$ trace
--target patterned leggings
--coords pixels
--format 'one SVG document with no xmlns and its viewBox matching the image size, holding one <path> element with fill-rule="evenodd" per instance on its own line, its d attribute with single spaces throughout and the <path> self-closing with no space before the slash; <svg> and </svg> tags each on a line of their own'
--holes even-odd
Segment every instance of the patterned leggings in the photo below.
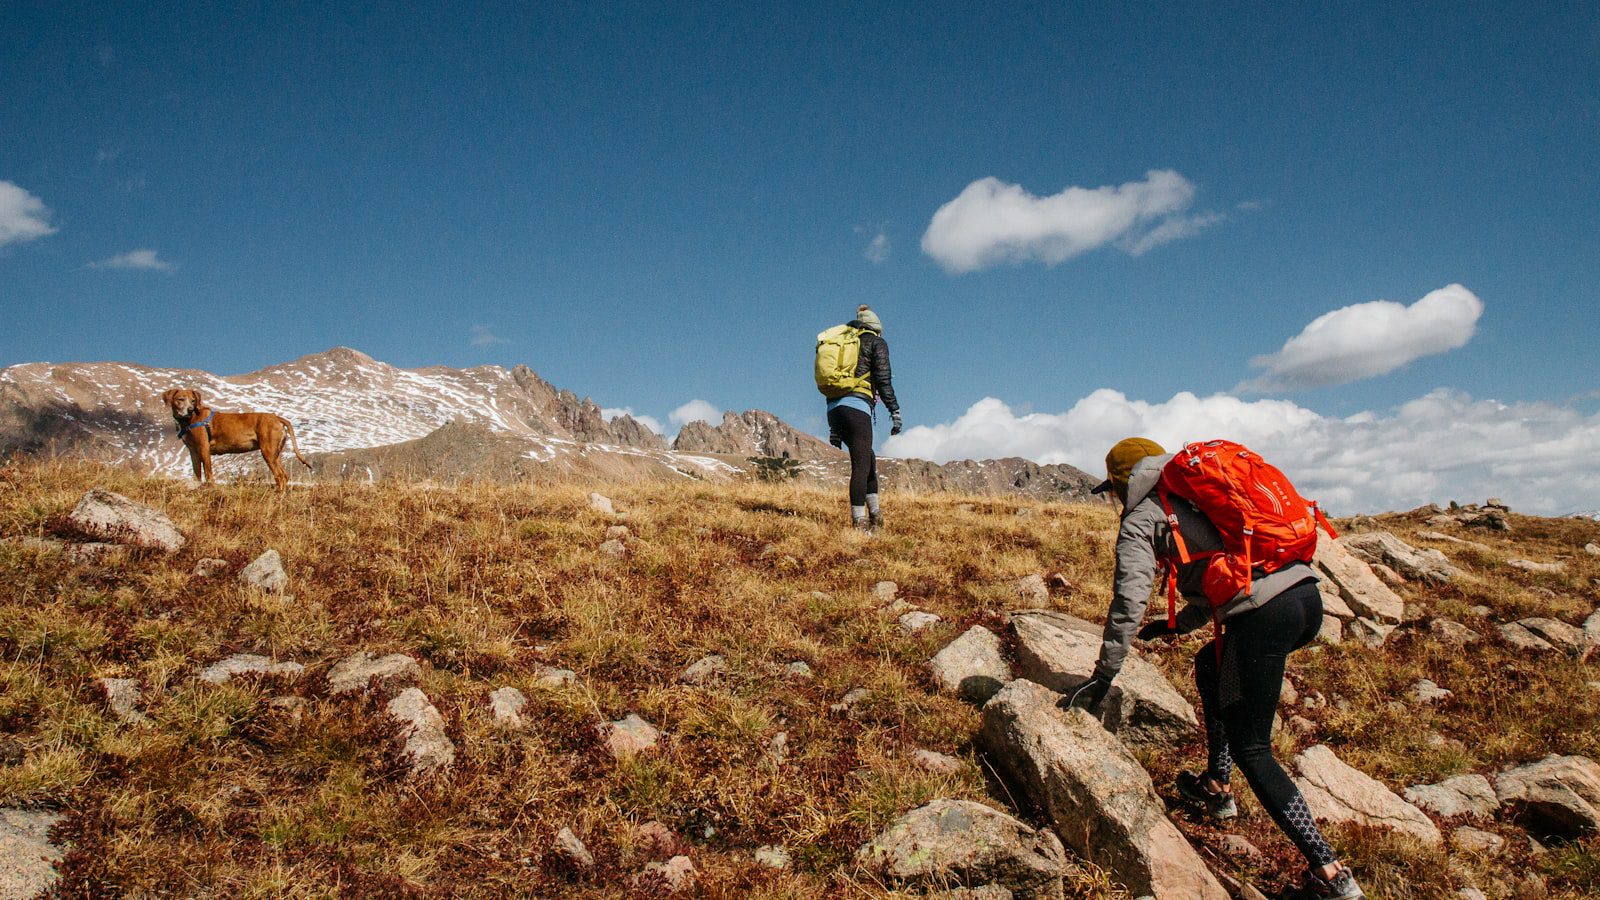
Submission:
<svg viewBox="0 0 1600 900">
<path fill-rule="evenodd" d="M 1321 597 L 1314 580 L 1298 584 L 1256 609 L 1228 619 L 1223 640 L 1223 659 L 1219 667 L 1214 641 L 1203 646 L 1195 657 L 1195 679 L 1203 707 L 1209 756 L 1208 773 L 1221 784 L 1229 784 L 1235 763 L 1260 802 L 1313 868 L 1335 863 L 1336 856 L 1315 824 L 1301 793 L 1271 753 L 1271 725 L 1279 701 L 1287 655 L 1309 643 L 1319 633 L 1322 617 Z"/>
</svg>

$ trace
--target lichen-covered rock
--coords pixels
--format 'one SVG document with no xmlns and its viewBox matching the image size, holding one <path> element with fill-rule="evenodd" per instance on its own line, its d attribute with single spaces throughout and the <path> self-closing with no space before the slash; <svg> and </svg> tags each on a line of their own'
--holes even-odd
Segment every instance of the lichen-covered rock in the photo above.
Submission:
<svg viewBox="0 0 1600 900">
<path fill-rule="evenodd" d="M 912 753 L 912 761 L 920 769 L 935 774 L 955 774 L 964 768 L 963 762 L 958 758 L 926 749 L 918 749 Z"/>
<path fill-rule="evenodd" d="M 1007 685 L 984 706 L 979 742 L 991 761 L 1042 810 L 1054 828 L 1077 853 L 1106 869 L 1135 893 L 1200 900 L 1228 900 L 1229 895 L 1171 821 L 1150 777 L 1126 748 L 1084 709 L 1060 710 L 1058 693 L 1020 678 Z"/>
<path fill-rule="evenodd" d="M 217 558 L 201 558 L 196 564 L 192 572 L 193 576 L 201 578 L 211 578 L 221 574 L 227 570 L 228 564 L 225 560 Z"/>
<path fill-rule="evenodd" d="M 1428 626 L 1430 631 L 1444 642 L 1459 647 L 1464 647 L 1481 641 L 1481 636 L 1469 627 L 1449 619 L 1433 619 Z"/>
<path fill-rule="evenodd" d="M 1560 836 L 1577 836 L 1600 832 L 1600 765 L 1586 757 L 1551 755 L 1535 762 L 1508 769 L 1501 773 L 1496 784 L 1497 796 L 1502 806 L 1539 833 Z"/>
<path fill-rule="evenodd" d="M 138 709 L 141 698 L 140 684 L 136 679 L 104 677 L 98 680 L 105 694 L 107 706 L 118 719 L 129 724 L 145 724 L 149 722 L 148 717 Z"/>
<path fill-rule="evenodd" d="M 1372 649 L 1379 649 L 1385 642 L 1389 634 L 1393 631 L 1395 626 L 1378 622 L 1362 617 L 1350 622 L 1347 629 L 1346 636 L 1355 642 Z"/>
<path fill-rule="evenodd" d="M 596 860 L 581 840 L 568 827 L 564 827 L 557 833 L 554 843 L 555 852 L 576 868 L 587 869 L 594 866 Z"/>
<path fill-rule="evenodd" d="M 699 686 L 710 683 L 726 675 L 728 671 L 726 660 L 721 655 L 712 654 L 704 657 L 687 667 L 679 676 L 679 681 L 685 684 Z"/>
<path fill-rule="evenodd" d="M 1560 651 L 1576 656 L 1582 653 L 1586 645 L 1586 637 L 1582 629 L 1549 617 L 1533 617 L 1520 620 L 1516 623 Z"/>
<path fill-rule="evenodd" d="M 898 586 L 896 582 L 890 581 L 879 581 L 872 587 L 871 594 L 873 599 L 881 603 L 889 603 L 895 599 L 898 591 Z"/>
<path fill-rule="evenodd" d="M 1557 648 L 1541 637 L 1535 634 L 1520 622 L 1501 624 L 1496 630 L 1505 641 L 1518 650 L 1542 652 L 1555 652 Z"/>
<path fill-rule="evenodd" d="M 975 625 L 938 652 L 929 663 L 935 681 L 941 688 L 972 702 L 981 703 L 987 700 L 1010 680 L 1009 667 L 1002 656 L 1000 638 L 982 626 Z"/>
<path fill-rule="evenodd" d="M 1407 693 L 1408 698 L 1414 703 L 1421 705 L 1429 705 L 1439 703 L 1452 697 L 1454 693 L 1441 687 L 1429 679 L 1420 679 L 1411 686 Z"/>
<path fill-rule="evenodd" d="M 691 859 L 685 855 L 677 855 L 664 862 L 651 862 L 646 864 L 641 881 L 641 886 L 655 885 L 669 893 L 676 893 L 692 889 L 696 883 L 698 872 Z"/>
<path fill-rule="evenodd" d="M 1534 573 L 1553 574 L 1560 574 L 1567 570 L 1564 562 L 1540 562 L 1523 559 L 1511 559 L 1506 561 L 1506 565 L 1517 569 Z"/>
<path fill-rule="evenodd" d="M 441 773 L 452 766 L 456 755 L 455 746 L 446 734 L 444 719 L 420 688 L 410 687 L 389 701 L 386 708 L 389 717 L 401 725 L 402 754 L 407 759 L 412 777 L 420 777 Z"/>
<path fill-rule="evenodd" d="M 1022 602 L 1039 605 L 1048 602 L 1049 592 L 1047 584 L 1042 575 L 1036 573 L 1019 578 L 1013 582 L 1013 589 Z"/>
<path fill-rule="evenodd" d="M 157 550 L 172 553 L 182 548 L 188 541 L 172 520 L 163 513 L 116 493 L 95 489 L 85 494 L 67 517 L 66 524 L 75 534 L 92 540 Z"/>
<path fill-rule="evenodd" d="M 596 492 L 590 492 L 589 499 L 590 508 L 604 515 L 615 515 L 616 511 L 613 502 L 607 497 Z"/>
<path fill-rule="evenodd" d="M 524 724 L 520 711 L 528 704 L 528 697 L 515 687 L 503 686 L 492 691 L 489 696 L 491 712 L 495 726 L 505 730 L 516 730 L 522 728 Z"/>
<path fill-rule="evenodd" d="M 914 634 L 941 621 L 941 617 L 935 614 L 919 610 L 905 613 L 898 618 L 897 623 L 901 630 L 907 634 Z"/>
<path fill-rule="evenodd" d="M 1012 892 L 1014 897 L 1054 900 L 1063 896 L 1062 881 L 1067 865 L 1064 849 L 1054 834 L 1033 828 L 1007 814 L 978 803 L 962 800 L 940 799 L 905 814 L 857 852 L 857 861 L 894 883 L 915 888 L 998 885 Z"/>
<path fill-rule="evenodd" d="M 1299 774 L 1295 780 L 1315 818 L 1324 822 L 1350 822 L 1364 826 L 1388 828 L 1411 836 L 1431 846 L 1443 844 L 1443 835 L 1426 815 L 1375 780 L 1344 763 L 1325 745 L 1314 745 L 1294 759 L 1294 768 Z"/>
</svg>

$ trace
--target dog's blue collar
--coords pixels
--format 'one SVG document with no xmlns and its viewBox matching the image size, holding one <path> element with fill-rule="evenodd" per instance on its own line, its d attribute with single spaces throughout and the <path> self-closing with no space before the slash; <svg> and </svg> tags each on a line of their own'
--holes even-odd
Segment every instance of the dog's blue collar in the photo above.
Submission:
<svg viewBox="0 0 1600 900">
<path fill-rule="evenodd" d="M 198 422 L 178 425 L 177 433 L 180 438 L 184 436 L 187 432 L 196 428 L 203 428 L 207 431 L 208 440 L 211 436 L 210 424 L 216 411 L 212 409 L 204 419 Z"/>
</svg>

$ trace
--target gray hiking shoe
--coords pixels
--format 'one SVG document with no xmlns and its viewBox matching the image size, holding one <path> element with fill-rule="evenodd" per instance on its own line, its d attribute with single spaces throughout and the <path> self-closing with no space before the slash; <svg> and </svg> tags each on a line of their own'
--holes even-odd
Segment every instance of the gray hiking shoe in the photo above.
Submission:
<svg viewBox="0 0 1600 900">
<path fill-rule="evenodd" d="M 883 527 L 884 519 L 881 510 L 877 512 L 869 512 L 869 524 L 874 529 Z"/>
<path fill-rule="evenodd" d="M 1213 790 L 1206 785 L 1205 775 L 1188 772 L 1181 772 L 1176 779 L 1176 786 L 1181 796 L 1203 808 L 1208 816 L 1214 820 L 1223 821 L 1237 817 L 1238 811 L 1236 803 L 1231 793 Z"/>
<path fill-rule="evenodd" d="M 868 536 L 872 536 L 874 532 L 874 528 L 870 518 L 852 519 L 852 527 Z"/>
<path fill-rule="evenodd" d="M 1315 871 L 1308 871 L 1304 885 L 1297 891 L 1287 895 L 1292 900 L 1363 900 L 1366 896 L 1355 880 L 1349 867 L 1341 865 L 1338 872 L 1330 879 L 1324 879 Z"/>
</svg>

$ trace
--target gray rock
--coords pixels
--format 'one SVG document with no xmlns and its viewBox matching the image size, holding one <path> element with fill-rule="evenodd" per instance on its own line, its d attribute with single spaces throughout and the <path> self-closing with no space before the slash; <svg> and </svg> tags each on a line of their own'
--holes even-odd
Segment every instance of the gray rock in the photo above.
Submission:
<svg viewBox="0 0 1600 900">
<path fill-rule="evenodd" d="M 67 524 L 75 533 L 89 539 L 120 545 L 175 552 L 186 544 L 187 539 L 177 527 L 164 513 L 112 492 L 96 489 L 85 494 L 67 517 Z"/>
<path fill-rule="evenodd" d="M 1555 652 L 1557 648 L 1531 631 L 1520 622 L 1501 624 L 1496 630 L 1504 640 L 1518 650 L 1542 652 Z"/>
<path fill-rule="evenodd" d="M 1372 649 L 1377 649 L 1382 647 L 1390 633 L 1394 630 L 1395 626 L 1376 622 L 1366 618 L 1358 618 L 1350 623 L 1346 636 L 1355 642 Z"/>
<path fill-rule="evenodd" d="M 589 496 L 589 502 L 590 508 L 596 511 L 608 516 L 616 514 L 616 510 L 612 501 L 608 498 L 596 492 L 591 492 Z"/>
<path fill-rule="evenodd" d="M 1600 544 L 1590 542 L 1585 545 L 1583 550 L 1590 555 L 1600 556 Z"/>
<path fill-rule="evenodd" d="M 1486 817 L 1492 815 L 1498 807 L 1497 795 L 1486 777 L 1476 774 L 1468 774 L 1450 778 L 1433 785 L 1419 785 L 1407 788 L 1404 792 L 1404 799 L 1423 810 L 1445 818 L 1464 816 Z"/>
<path fill-rule="evenodd" d="M 1125 746 L 1082 709 L 1060 710 L 1058 693 L 1022 678 L 1008 684 L 984 706 L 979 742 L 991 761 L 1039 808 L 1075 852 L 1106 869 L 1135 893 L 1200 900 L 1226 900 L 1230 896 L 1169 819 L 1149 777 Z"/>
<path fill-rule="evenodd" d="M 206 578 L 211 578 L 221 574 L 227 570 L 228 564 L 225 560 L 216 558 L 203 558 L 196 563 L 192 573 L 195 577 Z"/>
<path fill-rule="evenodd" d="M 41 894 L 53 887 L 60 878 L 55 866 L 64 859 L 64 850 L 48 841 L 49 830 L 64 817 L 58 813 L 7 808 L 0 808 L 0 898 L 16 898 L 22 900 Z"/>
<path fill-rule="evenodd" d="M 1192 737 L 1199 724 L 1193 708 L 1158 669 L 1131 650 L 1102 708 L 1102 720 L 1107 728 L 1132 747 L 1167 747 Z M 1067 694 L 1090 678 L 1100 650 L 1101 632 L 1086 621 L 1059 613 L 1040 611 L 1012 614 L 1010 624 L 1017 637 L 1017 661 L 1022 677 L 1060 693 Z"/>
<path fill-rule="evenodd" d="M 243 675 L 282 676 L 289 678 L 297 678 L 304 672 L 304 666 L 295 662 L 276 662 L 269 657 L 253 654 L 234 654 L 202 670 L 198 676 L 200 680 L 215 684 L 223 684 L 235 677 Z"/>
<path fill-rule="evenodd" d="M 1383 563 L 1393 567 L 1404 577 L 1437 585 L 1446 583 L 1462 573 L 1444 554 L 1436 550 L 1414 548 L 1389 532 L 1369 532 L 1344 537 L 1340 539 L 1352 553 L 1370 562 Z"/>
<path fill-rule="evenodd" d="M 1357 616 L 1363 616 L 1376 621 L 1398 623 L 1403 615 L 1404 601 L 1375 575 L 1370 567 L 1347 548 L 1344 543 L 1354 538 L 1344 538 L 1337 540 L 1319 540 L 1313 561 L 1315 565 L 1337 589 L 1339 596 Z M 1340 610 L 1328 608 L 1325 600 L 1325 612 L 1339 617 Z"/>
<path fill-rule="evenodd" d="M 1013 590 L 1023 602 L 1034 604 L 1043 604 L 1048 602 L 1049 596 L 1048 587 L 1042 575 L 1035 573 L 1016 579 L 1013 583 Z"/>
<path fill-rule="evenodd" d="M 1600 830 L 1600 765 L 1585 757 L 1550 755 L 1538 761 L 1505 770 L 1497 779 L 1496 790 L 1501 805 L 1540 834 L 1568 837 L 1592 834 Z"/>
<path fill-rule="evenodd" d="M 975 625 L 936 654 L 929 664 L 934 680 L 942 688 L 967 700 L 981 704 L 994 695 L 1010 678 L 1010 670 L 1002 655 L 1000 639 L 992 632 L 981 626 Z"/>
<path fill-rule="evenodd" d="M 868 696 L 867 689 L 860 687 L 849 689 L 838 703 L 832 704 L 829 708 L 830 712 L 836 714 L 849 714 L 853 712 L 854 708 Z"/>
<path fill-rule="evenodd" d="M 140 684 L 136 679 L 124 678 L 108 678 L 102 677 L 99 682 L 105 694 L 107 706 L 117 719 L 129 724 L 145 724 L 149 722 L 148 717 L 138 709 L 141 698 Z"/>
<path fill-rule="evenodd" d="M 1465 852 L 1488 856 L 1498 855 L 1505 848 L 1505 839 L 1499 835 L 1467 826 L 1460 826 L 1452 831 L 1450 838 L 1451 844 L 1460 850 Z"/>
<path fill-rule="evenodd" d="M 365 651 L 360 651 L 343 659 L 330 670 L 328 677 L 330 695 L 336 696 L 347 693 L 367 690 L 370 682 L 375 678 L 384 687 L 410 682 L 420 677 L 420 668 L 415 658 L 397 653 L 378 658 Z"/>
<path fill-rule="evenodd" d="M 814 673 L 811 667 L 805 661 L 794 661 L 785 665 L 783 674 L 785 678 L 801 680 L 810 680 L 814 678 Z"/>
<path fill-rule="evenodd" d="M 1562 562 L 1539 562 L 1523 559 L 1511 559 L 1506 562 L 1507 566 L 1534 573 L 1558 574 L 1566 572 L 1566 565 Z"/>
<path fill-rule="evenodd" d="M 599 547 L 598 552 L 602 555 L 617 559 L 624 557 L 627 553 L 627 547 L 622 541 L 614 539 L 604 541 Z"/>
<path fill-rule="evenodd" d="M 1429 679 L 1420 679 L 1411 686 L 1407 693 L 1408 698 L 1414 703 L 1421 705 L 1429 705 L 1441 702 L 1452 697 L 1452 692 L 1439 686 Z"/>
<path fill-rule="evenodd" d="M 630 529 L 625 525 L 611 525 L 606 528 L 604 535 L 606 540 L 613 540 L 626 541 L 631 535 Z"/>
<path fill-rule="evenodd" d="M 754 853 L 754 861 L 764 868 L 782 871 L 791 868 L 791 856 L 785 847 L 774 845 L 767 845 L 758 848 Z"/>
<path fill-rule="evenodd" d="M 601 737 L 613 758 L 618 759 L 629 758 L 654 747 L 659 741 L 661 734 L 659 730 L 636 714 L 630 714 L 620 720 L 604 723 L 599 728 Z"/>
<path fill-rule="evenodd" d="M 938 615 L 922 611 L 912 611 L 899 616 L 897 621 L 901 630 L 907 634 L 913 634 L 937 623 L 942 620 Z"/>
<path fill-rule="evenodd" d="M 239 581 L 249 587 L 273 593 L 283 593 L 288 587 L 288 577 L 282 565 L 280 554 L 274 549 L 267 549 L 239 573 Z"/>
<path fill-rule="evenodd" d="M 1035 829 L 1002 812 L 972 801 L 939 799 L 902 816 L 856 854 L 859 863 L 896 884 L 918 888 L 997 885 L 1008 889 L 1014 897 L 1057 900 L 1063 896 L 1062 880 L 1068 865 L 1061 841 L 1048 831 Z"/>
<path fill-rule="evenodd" d="M 401 692 L 386 704 L 386 712 L 390 718 L 401 725 L 402 753 L 408 761 L 411 777 L 422 777 L 442 773 L 453 765 L 456 753 L 455 746 L 446 734 L 444 719 L 420 688 L 412 687 Z"/>
<path fill-rule="evenodd" d="M 554 851 L 577 869 L 587 869 L 594 866 L 596 860 L 581 840 L 567 827 L 563 827 L 557 834 L 554 841 Z"/>
<path fill-rule="evenodd" d="M 1315 818 L 1323 822 L 1350 822 L 1364 826 L 1388 828 L 1411 836 L 1431 846 L 1441 845 L 1444 839 L 1437 827 L 1426 815 L 1375 780 L 1344 763 L 1325 745 L 1313 745 L 1294 759 L 1294 768 L 1299 774 L 1295 780 Z"/>
<path fill-rule="evenodd" d="M 684 855 L 676 855 L 664 862 L 649 862 L 644 869 L 642 882 L 647 885 L 652 883 L 658 885 L 668 893 L 676 893 L 692 889 L 695 885 L 698 873 L 690 858 Z"/>
<path fill-rule="evenodd" d="M 573 670 L 544 666 L 535 666 L 535 685 L 540 688 L 553 689 L 574 683 L 576 679 L 576 674 Z"/>
<path fill-rule="evenodd" d="M 1331 615 L 1324 615 L 1321 628 L 1318 635 L 1318 639 L 1328 644 L 1341 644 L 1343 639 L 1343 625 L 1340 619 Z"/>
<path fill-rule="evenodd" d="M 1487 896 L 1479 889 L 1475 887 L 1465 887 L 1457 890 L 1456 897 L 1460 900 L 1488 900 Z"/>
<path fill-rule="evenodd" d="M 1444 642 L 1459 647 L 1463 647 L 1480 642 L 1482 637 L 1470 628 L 1462 624 L 1446 619 L 1434 619 L 1429 624 L 1429 630 Z"/>
<path fill-rule="evenodd" d="M 680 675 L 679 682 L 686 684 L 700 686 L 714 681 L 726 675 L 728 670 L 725 658 L 715 653 L 704 657 L 687 667 Z"/>
<path fill-rule="evenodd" d="M 898 586 L 896 582 L 890 581 L 879 581 L 872 587 L 871 594 L 874 599 L 881 603 L 887 603 L 893 601 L 896 597 L 898 590 Z"/>
<path fill-rule="evenodd" d="M 1544 617 L 1534 617 L 1520 620 L 1516 623 L 1557 649 L 1574 656 L 1582 654 L 1587 642 L 1584 630 L 1561 621 Z"/>
<path fill-rule="evenodd" d="M 512 686 L 503 686 L 491 692 L 489 696 L 491 711 L 495 725 L 506 730 L 516 730 L 522 728 L 524 724 L 520 711 L 528 704 L 528 698 L 523 692 Z"/>
<path fill-rule="evenodd" d="M 1332 616 L 1342 621 L 1347 621 L 1355 617 L 1356 613 L 1350 607 L 1341 594 L 1338 586 L 1331 577 L 1327 577 L 1324 571 L 1324 576 L 1318 580 L 1317 585 L 1323 604 L 1323 611 L 1325 615 Z"/>
<path fill-rule="evenodd" d="M 912 761 L 920 769 L 935 774 L 954 774 L 961 771 L 964 767 L 963 762 L 957 758 L 925 749 L 918 749 L 912 753 Z"/>
</svg>

